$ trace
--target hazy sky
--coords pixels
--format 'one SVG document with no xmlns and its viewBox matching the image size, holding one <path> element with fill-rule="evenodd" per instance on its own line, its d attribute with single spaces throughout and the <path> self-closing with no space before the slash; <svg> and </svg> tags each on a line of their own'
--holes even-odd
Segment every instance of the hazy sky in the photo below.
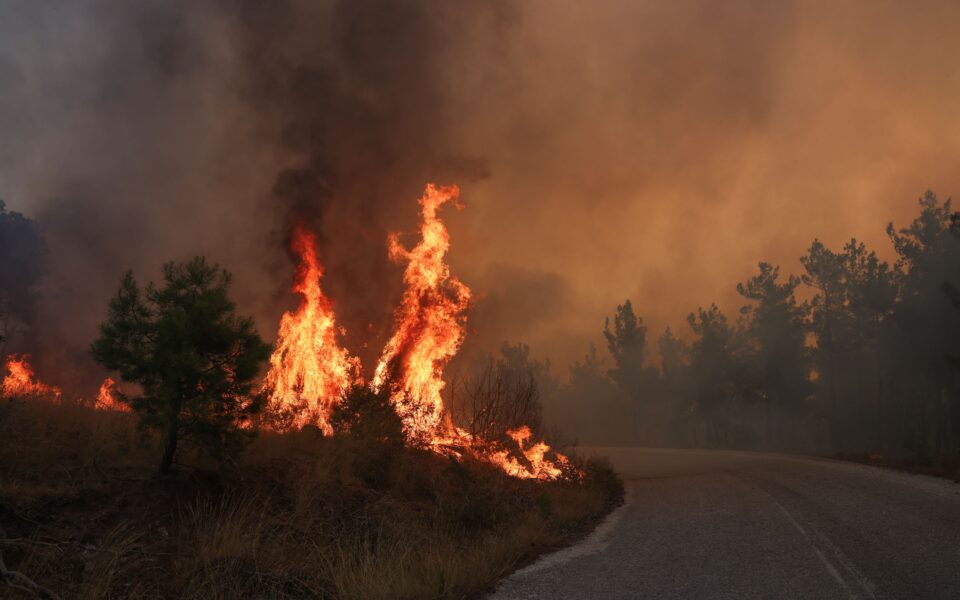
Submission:
<svg viewBox="0 0 960 600">
<path fill-rule="evenodd" d="M 886 222 L 905 223 L 917 212 L 916 199 L 928 188 L 947 197 L 960 185 L 960 149 L 958 39 L 952 26 L 960 16 L 957 3 L 849 2 L 834 3 L 740 2 L 543 2 L 523 3 L 522 26 L 499 53 L 504 77 L 490 88 L 479 82 L 464 95 L 470 97 L 467 139 L 489 157 L 493 177 L 467 190 L 468 209 L 455 218 L 455 232 L 483 250 L 454 257 L 465 278 L 493 291 L 517 268 L 533 271 L 563 290 L 563 308 L 548 312 L 523 335 L 538 352 L 566 356 L 594 339 L 615 305 L 629 296 L 648 320 L 655 337 L 667 323 L 685 333 L 684 315 L 714 300 L 731 313 L 741 304 L 733 286 L 750 275 L 760 259 L 781 264 L 784 271 L 799 272 L 799 258 L 816 236 L 833 247 L 854 236 L 889 256 Z M 530 310 L 509 325 L 518 328 L 539 312 Z"/>
<path fill-rule="evenodd" d="M 778 2 L 525 0 L 521 2 L 335 2 L 224 0 L 217 2 L 44 2 L 8 0 L 0 5 L 0 198 L 43 223 L 54 252 L 46 294 L 47 336 L 85 348 L 122 271 L 133 267 L 144 280 L 155 277 L 158 263 L 203 251 L 236 272 L 239 303 L 272 339 L 281 310 L 293 305 L 283 239 L 292 218 L 305 218 L 321 231 L 329 289 L 356 351 L 374 355 L 386 337 L 402 270 L 386 262 L 385 231 L 415 227 L 416 199 L 425 180 L 462 184 L 464 209 L 444 212 L 453 234 L 452 265 L 478 297 L 467 344 L 493 349 L 503 340 L 530 342 L 536 356 L 552 358 L 558 373 L 600 338 L 604 317 L 628 297 L 650 324 L 652 341 L 667 324 L 686 334 L 685 314 L 714 300 L 732 314 L 740 304 L 734 289 L 763 259 L 798 273 L 800 256 L 816 236 L 833 248 L 855 236 L 889 257 L 885 223 L 906 224 L 926 188 L 948 197 L 960 186 L 960 81 L 957 2 Z"/>
</svg>

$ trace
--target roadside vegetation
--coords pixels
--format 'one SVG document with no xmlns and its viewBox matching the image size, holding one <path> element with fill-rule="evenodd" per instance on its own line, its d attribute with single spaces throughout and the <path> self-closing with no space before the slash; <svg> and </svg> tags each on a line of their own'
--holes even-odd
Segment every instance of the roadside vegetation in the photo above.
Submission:
<svg viewBox="0 0 960 600">
<path fill-rule="evenodd" d="M 159 435 L 138 429 L 137 416 L 30 398 L 0 401 L 0 548 L 6 567 L 64 598 L 456 598 L 477 596 L 523 563 L 582 534 L 618 501 L 622 488 L 615 474 L 601 462 L 579 463 L 585 472 L 584 482 L 539 482 L 514 479 L 484 462 L 456 462 L 429 452 L 406 448 L 391 438 L 389 425 L 324 438 L 315 428 L 289 434 L 260 434 L 229 467 L 216 462 L 198 446 L 180 447 L 172 475 L 156 477 L 156 462 L 163 446 Z"/>
<path fill-rule="evenodd" d="M 496 581 L 540 553 L 570 542 L 620 501 L 623 485 L 607 464 L 573 459 L 562 476 L 550 481 L 518 479 L 465 451 L 460 459 L 412 446 L 390 399 L 390 384 L 377 393 L 362 384 L 347 391 L 330 417 L 334 435 L 324 435 L 314 425 L 285 434 L 258 428 L 263 402 L 253 384 L 270 350 L 228 297 L 230 274 L 198 258 L 164 266 L 162 283 L 140 287 L 130 274 L 125 276 L 92 349 L 93 358 L 125 379 L 110 410 L 44 393 L 13 394 L 0 401 L 0 593 L 27 598 L 469 598 L 490 590 Z M 496 392 L 476 390 L 472 406 L 485 414 L 483 425 L 503 438 L 518 414 L 539 411 L 539 395 L 531 378 L 525 384 Z M 527 460 L 517 445 L 515 460 Z"/>
</svg>

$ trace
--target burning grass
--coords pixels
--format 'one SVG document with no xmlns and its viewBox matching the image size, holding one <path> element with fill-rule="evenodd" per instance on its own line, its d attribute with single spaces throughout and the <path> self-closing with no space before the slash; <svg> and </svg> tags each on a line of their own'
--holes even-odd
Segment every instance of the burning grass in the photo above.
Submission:
<svg viewBox="0 0 960 600">
<path fill-rule="evenodd" d="M 39 381 L 26 357 L 12 355 L 7 358 L 5 364 L 6 374 L 0 383 L 0 397 L 20 397 L 24 396 L 37 397 L 48 397 L 59 400 L 61 396 L 61 392 L 59 388 L 47 385 Z"/>
<path fill-rule="evenodd" d="M 622 488 L 607 466 L 583 463 L 584 482 L 541 482 L 512 478 L 488 462 L 466 458 L 460 462 L 430 451 L 407 448 L 386 438 L 375 441 L 342 435 L 324 436 L 317 427 L 289 433 L 263 433 L 232 467 L 216 470 L 199 456 L 183 455 L 193 465 L 168 478 L 152 477 L 157 441 L 139 434 L 132 414 L 26 400 L 0 401 L 0 548 L 7 566 L 66 598 L 243 598 L 453 598 L 478 596 L 503 576 L 541 552 L 569 541 L 617 502 Z"/>
</svg>

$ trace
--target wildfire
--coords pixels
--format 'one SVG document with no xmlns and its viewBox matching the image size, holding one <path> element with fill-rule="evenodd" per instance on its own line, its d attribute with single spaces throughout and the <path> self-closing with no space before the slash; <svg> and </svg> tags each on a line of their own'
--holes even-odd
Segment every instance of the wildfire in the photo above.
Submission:
<svg viewBox="0 0 960 600">
<path fill-rule="evenodd" d="M 501 442 L 483 440 L 454 425 L 445 410 L 441 393 L 444 388 L 443 369 L 463 343 L 467 310 L 471 297 L 470 289 L 452 274 L 444 259 L 450 247 L 449 233 L 437 213 L 444 204 L 458 202 L 459 187 L 428 184 L 419 202 L 421 209 L 420 241 L 409 251 L 401 245 L 395 232 L 388 237 L 390 258 L 406 264 L 403 278 L 407 287 L 395 315 L 395 328 L 379 359 L 370 385 L 376 392 L 389 384 L 391 401 L 403 422 L 408 442 L 459 458 L 468 453 L 500 467 L 514 477 L 534 479 L 556 479 L 562 475 L 568 460 L 558 453 L 552 462 L 546 455 L 552 452 L 546 442 L 531 443 L 532 432 L 525 426 L 507 433 L 517 445 L 513 453 Z M 298 429 L 309 424 L 317 425 L 325 434 L 331 434 L 330 412 L 352 385 L 362 384 L 359 361 L 338 344 L 338 335 L 345 333 L 337 327 L 331 301 L 323 294 L 320 284 L 323 272 L 317 256 L 315 237 L 300 225 L 292 235 L 291 250 L 300 258 L 293 290 L 303 297 L 298 310 L 282 315 L 276 349 L 270 359 L 270 369 L 261 390 L 268 395 L 268 410 L 276 430 Z"/>
<path fill-rule="evenodd" d="M 407 287 L 396 315 L 396 327 L 379 360 L 372 384 L 376 390 L 391 381 L 396 386 L 392 393 L 392 400 L 403 421 L 408 437 L 418 442 L 429 442 L 438 436 L 449 435 L 453 425 L 441 422 L 444 414 L 441 392 L 445 384 L 442 378 L 443 367 L 456 353 L 464 339 L 465 312 L 470 300 L 470 289 L 451 274 L 443 259 L 450 246 L 448 231 L 437 216 L 438 209 L 447 202 L 456 201 L 459 195 L 459 187 L 428 184 L 420 201 L 422 221 L 420 242 L 411 250 L 403 249 L 395 233 L 389 236 L 390 257 L 395 260 L 407 262 L 403 278 Z"/>
<path fill-rule="evenodd" d="M 99 389 L 97 400 L 95 406 L 96 410 L 108 410 L 125 412 L 129 412 L 130 408 L 121 402 L 116 383 L 112 378 L 107 377 L 101 385 Z"/>
<path fill-rule="evenodd" d="M 33 369 L 27 361 L 27 357 L 10 355 L 6 361 L 7 374 L 0 385 L 0 395 L 7 398 L 29 396 L 51 396 L 59 399 L 62 391 L 56 387 L 44 384 L 37 379 Z"/>
<path fill-rule="evenodd" d="M 527 425 L 508 432 L 523 456 L 523 462 L 499 444 L 476 438 L 468 432 L 453 425 L 445 411 L 441 393 L 444 387 L 443 369 L 460 348 L 464 338 L 466 313 L 471 297 L 470 289 L 453 275 L 444 260 L 450 244 L 448 231 L 437 215 L 439 208 L 449 202 L 458 202 L 459 187 L 428 184 L 421 199 L 421 241 L 411 251 L 401 247 L 397 234 L 391 234 L 388 241 L 391 259 L 407 262 L 403 278 L 407 288 L 395 316 L 396 322 L 394 334 L 387 343 L 376 368 L 372 385 L 377 391 L 389 383 L 394 386 L 391 397 L 409 438 L 415 443 L 427 445 L 435 451 L 456 456 L 469 452 L 498 466 L 514 477 L 534 479 L 557 479 L 568 465 L 567 458 L 557 452 L 555 462 L 545 458 L 551 448 L 542 441 L 531 445 L 532 432 Z"/>
<path fill-rule="evenodd" d="M 298 429 L 309 424 L 316 425 L 326 434 L 333 433 L 329 421 L 330 410 L 340 399 L 349 386 L 360 382 L 359 361 L 339 345 L 337 337 L 344 332 L 337 328 L 332 304 L 320 287 L 323 270 L 317 257 L 315 236 L 301 225 L 295 228 L 291 241 L 291 250 L 300 258 L 293 290 L 302 296 L 298 311 L 284 313 L 280 322 L 277 345 L 270 359 L 270 368 L 262 389 L 268 395 L 268 410 L 276 419 L 276 428 L 281 430 Z"/>
<path fill-rule="evenodd" d="M 506 472 L 515 477 L 531 479 L 555 479 L 561 476 L 564 468 L 569 466 L 569 461 L 563 454 L 555 453 L 556 457 L 555 462 L 547 459 L 546 454 L 551 451 L 550 446 L 542 441 L 529 445 L 533 432 L 525 425 L 513 430 L 509 430 L 506 434 L 516 442 L 527 464 L 523 464 L 505 450 L 501 450 L 490 453 L 490 459 L 497 464 Z"/>
<path fill-rule="evenodd" d="M 402 246 L 395 232 L 388 237 L 390 259 L 405 264 L 403 278 L 406 288 L 395 314 L 394 331 L 381 353 L 369 386 L 377 392 L 389 386 L 390 399 L 402 421 L 408 443 L 459 459 L 469 455 L 489 462 L 515 478 L 550 480 L 577 473 L 565 456 L 554 451 L 543 441 L 533 442 L 533 434 L 527 425 L 508 431 L 504 440 L 484 440 L 453 424 L 442 399 L 444 369 L 463 344 L 471 290 L 454 275 L 444 260 L 450 247 L 449 233 L 437 213 L 448 202 L 458 207 L 459 187 L 428 184 L 418 202 L 421 208 L 420 241 L 410 250 Z M 363 384 L 359 359 L 350 355 L 337 339 L 346 332 L 337 326 L 332 303 L 323 293 L 320 283 L 324 272 L 318 258 L 315 235 L 299 224 L 291 236 L 290 249 L 299 258 L 293 289 L 302 298 L 296 311 L 282 314 L 275 349 L 270 358 L 270 368 L 260 390 L 267 398 L 268 425 L 281 432 L 315 424 L 326 436 L 333 433 L 330 414 L 352 386 Z M 0 397 L 49 396 L 60 400 L 61 389 L 39 382 L 25 356 L 9 356 L 6 362 L 7 373 L 0 386 Z M 97 410 L 130 411 L 112 378 L 107 377 L 101 384 L 95 405 Z"/>
</svg>

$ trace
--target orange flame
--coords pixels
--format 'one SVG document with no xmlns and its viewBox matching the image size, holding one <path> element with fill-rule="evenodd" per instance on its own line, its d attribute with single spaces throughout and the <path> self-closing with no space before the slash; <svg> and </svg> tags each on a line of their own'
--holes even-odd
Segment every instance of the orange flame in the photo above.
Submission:
<svg viewBox="0 0 960 600">
<path fill-rule="evenodd" d="M 276 428 L 282 430 L 299 429 L 308 424 L 316 425 L 326 434 L 333 433 L 329 421 L 330 411 L 349 386 L 360 382 L 359 361 L 338 344 L 337 335 L 344 333 L 337 328 L 331 301 L 325 296 L 320 286 L 323 270 L 318 260 L 314 235 L 299 224 L 292 233 L 291 248 L 300 260 L 293 289 L 302 296 L 301 304 L 295 313 L 285 312 L 281 319 L 276 348 L 270 359 L 270 369 L 262 389 L 268 395 L 268 412 L 276 418 Z"/>
<path fill-rule="evenodd" d="M 95 406 L 96 410 L 107 410 L 125 412 L 131 412 L 130 407 L 123 403 L 120 399 L 116 383 L 112 378 L 107 377 L 101 385 L 99 389 L 97 400 Z"/>
<path fill-rule="evenodd" d="M 409 442 L 427 446 L 436 452 L 461 459 L 466 452 L 495 465 L 514 477 L 540 480 L 557 479 L 568 469 L 568 459 L 557 452 L 553 462 L 545 457 L 552 451 L 545 442 L 529 443 L 533 435 L 527 426 L 508 432 L 518 448 L 512 453 L 500 443 L 483 440 L 454 425 L 444 409 L 441 393 L 444 388 L 443 369 L 463 343 L 467 310 L 471 297 L 470 289 L 452 274 L 444 260 L 450 244 L 448 231 L 436 214 L 445 203 L 458 201 L 459 187 L 428 184 L 420 201 L 422 219 L 419 244 L 407 251 L 393 232 L 388 239 L 391 259 L 406 262 L 403 279 L 407 287 L 395 316 L 395 328 L 380 357 L 370 386 L 376 391 L 391 384 L 391 400 L 403 422 Z M 314 236 L 302 227 L 296 227 L 290 246 L 300 259 L 294 290 L 303 296 L 297 312 L 283 314 L 270 370 L 261 390 L 268 395 L 268 412 L 274 417 L 277 430 L 295 429 L 313 423 L 326 434 L 331 434 L 330 412 L 351 385 L 362 383 L 359 359 L 351 356 L 337 343 L 338 332 L 331 303 L 324 295 L 319 284 L 323 273 L 317 257 Z"/>
<path fill-rule="evenodd" d="M 549 445 L 542 441 L 528 445 L 532 437 L 532 433 L 528 426 L 524 425 L 514 430 L 507 431 L 507 435 L 516 442 L 527 464 L 524 464 L 504 449 L 489 453 L 490 460 L 499 466 L 507 473 L 518 478 L 549 480 L 556 479 L 562 475 L 565 468 L 569 468 L 569 461 L 566 456 L 555 452 L 556 457 L 555 461 L 548 460 L 545 455 L 552 450 Z"/>
<path fill-rule="evenodd" d="M 395 316 L 395 332 L 386 345 L 376 368 L 372 384 L 375 390 L 391 381 L 396 387 L 391 398 L 403 422 L 408 437 L 415 442 L 430 442 L 440 433 L 444 413 L 441 392 L 445 384 L 442 378 L 443 367 L 455 355 L 464 338 L 465 312 L 470 300 L 470 289 L 451 274 L 443 259 L 450 246 L 448 231 L 437 216 L 438 209 L 447 202 L 456 201 L 459 195 L 459 187 L 428 184 L 419 202 L 422 208 L 421 241 L 409 252 L 401 246 L 395 233 L 388 238 L 391 259 L 407 262 L 403 278 L 407 288 Z M 442 427 L 448 434 L 453 426 L 446 422 Z"/>
<path fill-rule="evenodd" d="M 447 202 L 458 202 L 459 187 L 428 184 L 419 202 L 421 206 L 421 240 L 413 249 L 407 250 L 400 245 L 396 233 L 388 239 L 391 259 L 407 262 L 403 279 L 407 287 L 396 315 L 395 331 L 382 353 L 371 386 L 378 390 L 388 383 L 395 386 L 391 398 L 403 422 L 408 438 L 415 443 L 426 444 L 436 452 L 459 457 L 466 451 L 490 462 L 514 477 L 546 480 L 560 477 L 569 463 L 566 457 L 556 452 L 555 463 L 545 457 L 552 450 L 544 441 L 529 445 L 532 433 L 527 425 L 509 432 L 523 457 L 523 462 L 498 444 L 485 441 L 454 425 L 445 412 L 441 393 L 445 385 L 442 377 L 444 367 L 459 349 L 464 339 L 466 316 L 471 297 L 470 289 L 453 275 L 444 260 L 450 244 L 448 231 L 437 215 L 437 210 Z"/>
<path fill-rule="evenodd" d="M 7 358 L 6 366 L 8 373 L 0 385 L 0 396 L 8 398 L 30 396 L 52 396 L 59 400 L 62 391 L 56 387 L 44 384 L 37 379 L 33 369 L 27 361 L 27 356 L 11 356 Z"/>
</svg>

